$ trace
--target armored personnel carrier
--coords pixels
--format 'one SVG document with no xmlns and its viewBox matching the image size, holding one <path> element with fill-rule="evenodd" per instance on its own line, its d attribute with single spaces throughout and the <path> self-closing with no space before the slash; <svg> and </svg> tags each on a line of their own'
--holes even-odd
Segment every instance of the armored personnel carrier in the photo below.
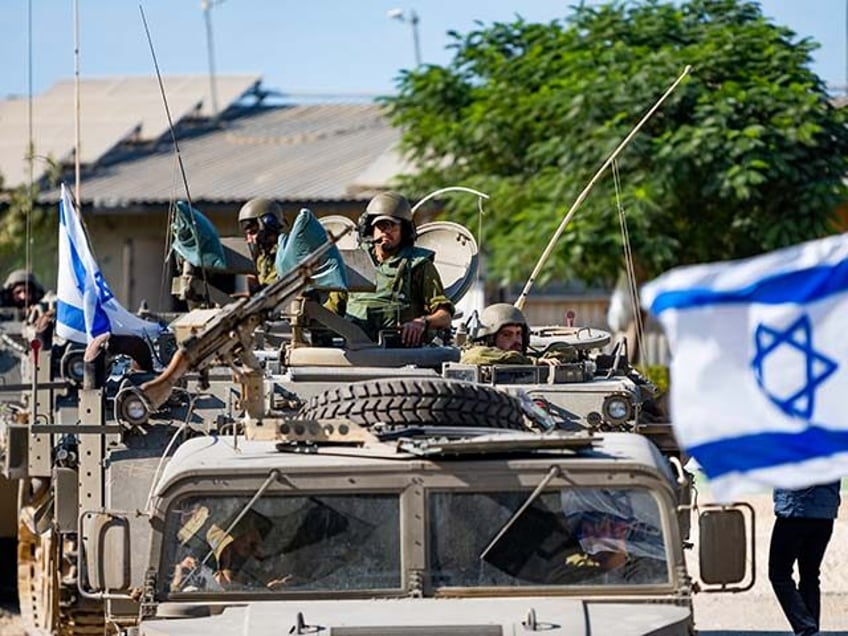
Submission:
<svg viewBox="0 0 848 636">
<path fill-rule="evenodd" d="M 642 416 L 651 389 L 619 352 L 601 353 L 605 333 L 574 328 L 540 330 L 536 337 L 565 340 L 578 354 L 564 370 L 459 366 L 459 351 L 446 340 L 420 349 L 399 349 L 388 339 L 373 344 L 327 315 L 304 293 L 327 250 L 325 246 L 257 295 L 214 310 L 198 309 L 172 322 L 172 335 L 155 344 L 165 368 L 141 374 L 126 360 L 101 349 L 31 348 L 24 358 L 21 400 L 4 402 L 0 434 L 4 476 L 19 483 L 18 582 L 21 613 L 29 629 L 60 634 L 195 634 L 201 631 L 317 633 L 386 634 L 504 633 L 515 629 L 603 633 L 614 623 L 616 633 L 691 633 L 691 595 L 696 588 L 683 557 L 693 505 L 691 484 L 675 449 L 664 449 Z M 736 506 L 701 512 L 701 575 L 706 585 L 729 591 L 753 583 L 745 564 L 752 516 Z M 316 323 L 335 331 L 341 341 L 318 347 L 305 336 Z M 277 344 L 275 326 L 283 316 L 292 329 Z"/>
</svg>

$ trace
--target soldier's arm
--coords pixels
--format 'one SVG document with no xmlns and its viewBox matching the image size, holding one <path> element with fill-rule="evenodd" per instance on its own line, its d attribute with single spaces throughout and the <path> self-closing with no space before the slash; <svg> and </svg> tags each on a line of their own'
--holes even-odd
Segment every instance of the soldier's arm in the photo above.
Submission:
<svg viewBox="0 0 848 636">
<path fill-rule="evenodd" d="M 428 261 L 421 266 L 423 303 L 427 314 L 425 314 L 430 329 L 441 329 L 450 327 L 452 317 L 455 309 L 452 303 L 445 294 L 444 287 L 439 274 L 434 265 Z"/>
</svg>

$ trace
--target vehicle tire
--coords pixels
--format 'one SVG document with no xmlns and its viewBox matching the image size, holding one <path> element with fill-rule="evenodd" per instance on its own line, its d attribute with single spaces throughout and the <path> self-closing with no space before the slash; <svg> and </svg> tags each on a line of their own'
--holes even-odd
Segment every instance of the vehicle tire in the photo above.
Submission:
<svg viewBox="0 0 848 636">
<path fill-rule="evenodd" d="M 464 382 L 439 379 L 406 378 L 372 380 L 359 382 L 329 390 L 311 398 L 301 410 L 299 416 L 308 419 L 345 418 L 362 425 L 381 423 L 396 425 L 439 425 L 465 427 L 503 428 L 519 430 L 526 430 L 521 404 L 517 398 L 487 386 Z"/>
<path fill-rule="evenodd" d="M 18 561 L 17 565 L 19 606 L 22 621 L 28 634 L 50 634 L 56 636 L 102 636 L 106 631 L 102 601 L 82 597 L 78 592 L 75 578 L 77 571 L 75 558 L 76 550 L 75 535 L 59 535 L 51 527 L 39 534 L 34 533 L 31 526 L 20 517 L 18 524 Z"/>
</svg>

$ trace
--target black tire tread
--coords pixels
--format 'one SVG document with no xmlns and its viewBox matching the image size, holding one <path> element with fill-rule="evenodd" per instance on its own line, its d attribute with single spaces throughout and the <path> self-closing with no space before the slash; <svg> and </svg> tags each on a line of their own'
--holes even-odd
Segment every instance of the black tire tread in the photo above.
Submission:
<svg viewBox="0 0 848 636">
<path fill-rule="evenodd" d="M 311 398 L 299 413 L 305 419 L 322 419 L 345 418 L 362 425 L 381 423 L 396 425 L 408 425 L 429 424 L 526 430 L 520 404 L 517 398 L 487 386 L 462 381 L 422 378 L 395 378 L 358 382 L 328 390 Z"/>
</svg>

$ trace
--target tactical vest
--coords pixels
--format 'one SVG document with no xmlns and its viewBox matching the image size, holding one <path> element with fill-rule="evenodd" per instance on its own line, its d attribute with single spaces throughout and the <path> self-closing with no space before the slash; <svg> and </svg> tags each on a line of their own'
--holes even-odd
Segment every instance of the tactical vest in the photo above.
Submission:
<svg viewBox="0 0 848 636">
<path fill-rule="evenodd" d="M 394 256 L 376 265 L 375 291 L 351 294 L 347 304 L 346 315 L 362 327 L 370 337 L 376 339 L 377 332 L 381 329 L 399 326 L 403 322 L 410 320 L 425 312 L 424 299 L 414 299 L 412 293 L 412 272 L 423 263 L 434 258 L 434 253 L 429 250 L 412 246 L 403 248 Z"/>
</svg>

